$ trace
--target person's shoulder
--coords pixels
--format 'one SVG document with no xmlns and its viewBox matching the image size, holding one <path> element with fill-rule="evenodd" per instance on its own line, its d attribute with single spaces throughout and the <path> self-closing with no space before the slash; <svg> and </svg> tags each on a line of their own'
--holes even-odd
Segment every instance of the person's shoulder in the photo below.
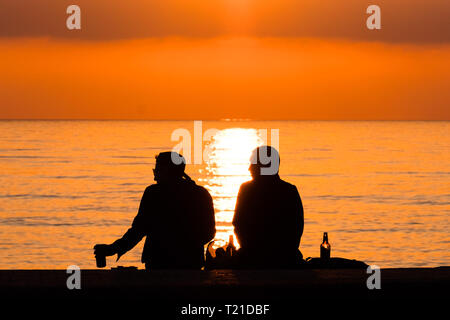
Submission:
<svg viewBox="0 0 450 320">
<path fill-rule="evenodd" d="M 204 193 L 208 193 L 209 195 L 209 191 L 204 187 L 193 182 L 192 185 L 192 187 L 196 189 L 198 191 Z"/>
<path fill-rule="evenodd" d="M 148 186 L 147 186 L 144 192 L 145 193 L 143 194 L 148 193 L 154 192 L 160 189 L 160 186 L 157 184 L 152 184 Z"/>
<path fill-rule="evenodd" d="M 250 181 L 243 182 L 240 187 L 240 190 L 243 191 L 247 190 L 255 186 L 255 181 L 253 180 L 248 180 Z"/>
<path fill-rule="evenodd" d="M 254 184 L 255 181 L 253 180 L 248 180 L 250 181 L 246 181 L 241 184 L 241 187 L 248 187 Z"/>
<path fill-rule="evenodd" d="M 192 181 L 191 183 L 190 181 L 190 187 L 194 189 L 196 193 L 204 197 L 212 198 L 208 190 L 204 187 L 200 185 L 199 185 Z"/>
<path fill-rule="evenodd" d="M 188 190 L 197 192 L 201 192 L 203 193 L 208 192 L 207 189 L 202 186 L 197 184 L 194 180 L 190 180 L 184 179 L 180 181 L 178 186 L 183 190 L 189 191 Z"/>
<path fill-rule="evenodd" d="M 284 180 L 281 179 L 279 180 L 282 187 L 286 189 L 289 189 L 293 191 L 298 191 L 296 186 L 295 185 L 288 182 Z"/>
<path fill-rule="evenodd" d="M 157 192 L 158 192 L 159 186 L 155 184 L 153 184 L 148 186 L 147 186 L 144 191 L 142 197 L 143 199 L 147 199 L 155 197 Z"/>
</svg>

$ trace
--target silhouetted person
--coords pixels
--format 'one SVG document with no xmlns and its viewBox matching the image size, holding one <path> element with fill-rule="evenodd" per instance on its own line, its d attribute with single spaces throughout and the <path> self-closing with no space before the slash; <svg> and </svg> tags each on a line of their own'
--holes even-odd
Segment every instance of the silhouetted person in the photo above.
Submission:
<svg viewBox="0 0 450 320">
<path fill-rule="evenodd" d="M 304 225 L 303 208 L 300 196 L 295 186 L 280 179 L 278 172 L 279 166 L 279 156 L 277 150 L 271 147 L 264 146 L 253 150 L 249 169 L 253 179 L 241 185 L 238 195 L 233 223 L 238 241 L 241 247 L 238 253 L 239 262 L 243 267 L 262 268 L 287 268 L 294 267 L 302 261 L 302 256 L 299 247 Z"/>
<path fill-rule="evenodd" d="M 109 256 L 118 253 L 118 258 L 131 249 L 146 235 L 146 239 L 142 255 L 142 261 L 148 269 L 200 269 L 204 264 L 204 245 L 215 237 L 215 219 L 212 199 L 208 191 L 204 188 L 195 184 L 184 172 L 186 162 L 182 156 L 174 152 L 162 152 L 156 158 L 156 163 L 154 171 L 154 179 L 158 182 L 146 188 L 141 201 L 138 213 L 134 220 L 130 229 L 119 239 L 110 245 L 96 245 L 94 254 Z"/>
</svg>

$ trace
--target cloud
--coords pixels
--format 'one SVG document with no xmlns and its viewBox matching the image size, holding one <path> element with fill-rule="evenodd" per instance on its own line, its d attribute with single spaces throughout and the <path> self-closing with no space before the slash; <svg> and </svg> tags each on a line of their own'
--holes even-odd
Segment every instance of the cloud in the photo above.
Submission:
<svg viewBox="0 0 450 320">
<path fill-rule="evenodd" d="M 173 39 L 148 39 L 102 42 L 88 41 L 76 42 L 39 39 L 18 41 L 14 40 L 0 40 L 0 118 L 12 119 L 199 119 L 248 118 L 255 119 L 384 120 L 450 120 L 450 45 L 428 45 L 394 44 L 290 38 L 256 38 Z"/>
<path fill-rule="evenodd" d="M 58 0 L 0 0 L 0 37 L 48 37 L 93 40 L 112 40 L 154 37 L 212 37 L 225 36 L 341 38 L 358 41 L 406 42 L 419 43 L 450 43 L 450 2 L 446 0 L 375 0 L 370 2 L 363 0 L 348 0 L 344 1 L 328 0 L 199 0 L 129 0 L 125 1 L 113 0 Z M 72 4 L 80 5 L 82 12 L 82 30 L 70 31 L 66 29 L 66 8 Z M 368 31 L 365 24 L 367 16 L 366 9 L 369 4 L 380 5 L 382 30 Z"/>
</svg>

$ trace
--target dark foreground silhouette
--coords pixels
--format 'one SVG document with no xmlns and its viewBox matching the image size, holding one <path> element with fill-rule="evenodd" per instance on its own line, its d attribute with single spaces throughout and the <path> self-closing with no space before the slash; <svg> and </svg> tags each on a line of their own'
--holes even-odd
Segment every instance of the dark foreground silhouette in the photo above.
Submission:
<svg viewBox="0 0 450 320">
<path fill-rule="evenodd" d="M 253 180 L 241 185 L 238 196 L 233 223 L 238 241 L 241 247 L 238 253 L 237 263 L 243 267 L 262 268 L 295 268 L 302 262 L 302 256 L 299 247 L 304 225 L 303 208 L 300 196 L 295 186 L 280 179 L 278 172 L 279 166 L 279 156 L 277 151 L 274 147 L 263 146 L 254 150 L 252 155 L 250 169 Z"/>
<path fill-rule="evenodd" d="M 94 247 L 96 258 L 117 254 L 118 258 L 131 249 L 147 236 L 142 257 L 147 269 L 200 269 L 205 265 L 204 245 L 215 237 L 215 222 L 212 198 L 206 189 L 197 185 L 184 173 L 185 163 L 183 156 L 173 152 L 163 152 L 157 158 L 154 173 L 157 183 L 148 187 L 143 194 L 138 213 L 129 229 L 122 238 L 109 245 L 101 244 Z M 241 248 L 229 259 L 217 256 L 215 263 L 205 266 L 243 268 L 297 268 L 304 262 L 299 247 L 304 225 L 303 208 L 301 199 L 296 187 L 282 180 L 278 173 L 280 159 L 277 150 L 267 145 L 253 150 L 249 169 L 253 179 L 241 185 L 238 195 L 233 223 L 236 236 Z M 99 267 L 105 265 L 101 261 Z M 220 263 L 221 258 L 225 263 Z"/>
<path fill-rule="evenodd" d="M 110 245 L 101 244 L 94 247 L 96 256 L 110 256 L 118 253 L 118 258 L 131 249 L 145 237 L 146 239 L 142 255 L 142 261 L 148 269 L 200 269 L 204 264 L 204 245 L 214 238 L 215 232 L 215 219 L 212 198 L 206 189 L 197 185 L 184 173 L 185 163 L 184 159 L 180 154 L 169 152 L 163 152 L 157 156 L 154 173 L 157 183 L 146 188 L 141 201 L 138 213 L 134 220 L 130 229 L 119 239 Z M 177 165 L 172 161 L 172 157 L 178 157 L 181 163 Z"/>
</svg>

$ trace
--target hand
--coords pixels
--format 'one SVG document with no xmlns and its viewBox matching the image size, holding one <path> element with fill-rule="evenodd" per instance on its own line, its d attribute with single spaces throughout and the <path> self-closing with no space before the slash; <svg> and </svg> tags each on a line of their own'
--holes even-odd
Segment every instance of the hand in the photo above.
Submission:
<svg viewBox="0 0 450 320">
<path fill-rule="evenodd" d="M 115 254 L 116 253 L 112 246 L 113 245 L 101 244 L 96 244 L 94 247 L 94 255 L 97 256 L 97 255 L 104 256 L 111 256 Z"/>
</svg>

